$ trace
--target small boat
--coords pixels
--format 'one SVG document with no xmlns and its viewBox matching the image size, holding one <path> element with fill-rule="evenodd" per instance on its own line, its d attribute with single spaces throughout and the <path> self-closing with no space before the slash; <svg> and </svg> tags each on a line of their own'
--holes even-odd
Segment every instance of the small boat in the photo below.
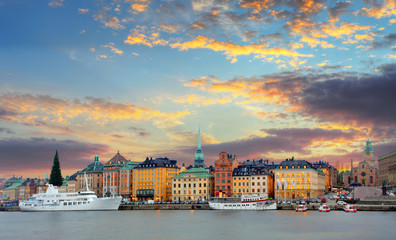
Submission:
<svg viewBox="0 0 396 240">
<path fill-rule="evenodd" d="M 330 212 L 330 207 L 328 205 L 324 204 L 319 207 L 319 212 Z"/>
<path fill-rule="evenodd" d="M 76 211 L 99 210 L 118 210 L 119 206 L 121 202 L 122 198 L 121 196 L 98 198 L 94 192 L 89 190 L 87 180 L 86 178 L 86 191 L 81 192 L 59 193 L 57 187 L 49 183 L 46 193 L 41 193 L 35 194 L 27 200 L 19 202 L 19 207 L 21 211 Z"/>
<path fill-rule="evenodd" d="M 306 212 L 307 210 L 307 209 L 306 205 L 302 204 L 299 204 L 296 208 L 296 212 Z"/>
<path fill-rule="evenodd" d="M 209 205 L 211 209 L 220 210 L 276 210 L 277 206 L 276 202 L 272 202 L 266 199 L 266 195 L 250 194 L 252 195 L 243 195 L 239 198 L 240 197 L 217 198 L 213 198 L 209 201 Z"/>
<path fill-rule="evenodd" d="M 355 205 L 346 204 L 343 209 L 344 209 L 345 213 L 346 212 L 354 213 L 358 211 L 357 210 L 354 206 Z"/>
</svg>

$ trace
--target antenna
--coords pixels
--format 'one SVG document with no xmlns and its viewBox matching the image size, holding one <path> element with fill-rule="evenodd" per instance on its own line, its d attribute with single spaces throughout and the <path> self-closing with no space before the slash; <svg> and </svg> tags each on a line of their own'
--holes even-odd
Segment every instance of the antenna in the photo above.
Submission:
<svg viewBox="0 0 396 240">
<path fill-rule="evenodd" d="M 86 191 L 88 192 L 89 191 L 88 182 L 85 170 L 84 173 L 84 174 L 86 185 Z"/>
</svg>

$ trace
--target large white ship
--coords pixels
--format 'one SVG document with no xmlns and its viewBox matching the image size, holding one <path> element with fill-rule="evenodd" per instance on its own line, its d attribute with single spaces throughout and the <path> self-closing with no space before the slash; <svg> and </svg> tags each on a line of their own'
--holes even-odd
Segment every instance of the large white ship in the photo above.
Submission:
<svg viewBox="0 0 396 240">
<path fill-rule="evenodd" d="M 27 200 L 20 202 L 19 206 L 21 211 L 76 211 L 99 210 L 118 210 L 119 206 L 121 202 L 122 198 L 121 196 L 101 198 L 98 198 L 93 191 L 90 191 L 86 182 L 87 190 L 82 192 L 63 193 L 59 193 L 57 187 L 49 183 L 46 193 L 39 193 L 34 195 Z"/>
<path fill-rule="evenodd" d="M 266 196 L 262 195 L 253 194 L 251 195 L 243 195 L 239 198 L 230 197 L 228 198 L 213 198 L 209 201 L 209 205 L 212 209 L 219 210 L 276 210 L 277 207 L 276 202 L 272 202 L 266 199 Z"/>
</svg>

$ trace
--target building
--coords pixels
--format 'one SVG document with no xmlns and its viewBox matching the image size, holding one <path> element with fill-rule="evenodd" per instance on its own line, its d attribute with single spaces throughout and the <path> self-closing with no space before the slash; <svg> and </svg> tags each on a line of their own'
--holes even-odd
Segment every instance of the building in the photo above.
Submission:
<svg viewBox="0 0 396 240">
<path fill-rule="evenodd" d="M 133 170 L 136 166 L 140 164 L 140 162 L 138 162 L 128 161 L 120 170 L 120 184 L 119 182 L 120 195 L 126 200 L 130 201 L 132 200 L 133 182 Z"/>
<path fill-rule="evenodd" d="M 116 196 L 120 195 L 120 188 L 119 190 L 120 182 L 120 169 L 129 161 L 118 152 L 117 153 L 117 154 L 110 159 L 103 167 L 103 195 L 106 196 Z"/>
<path fill-rule="evenodd" d="M 176 160 L 171 160 L 165 157 L 166 158 L 160 158 L 152 159 L 146 158 L 146 160 L 133 168 L 133 183 L 132 200 L 135 201 L 147 200 L 164 201 L 172 201 L 172 178 L 178 174 L 179 174 L 179 170 Z"/>
<path fill-rule="evenodd" d="M 208 172 L 205 168 L 200 167 L 198 168 L 191 168 L 179 174 L 172 179 L 172 201 L 206 201 L 210 200 L 210 197 L 214 195 L 214 176 Z"/>
<path fill-rule="evenodd" d="M 236 197 L 247 194 L 262 194 L 266 196 L 266 198 L 273 198 L 274 194 L 274 175 L 269 170 L 267 165 L 268 161 L 264 160 L 253 161 L 247 160 L 241 165 L 236 168 L 234 168 L 232 176 L 233 192 L 233 196 Z"/>
<path fill-rule="evenodd" d="M 208 201 L 214 193 L 214 176 L 210 172 L 211 168 L 205 168 L 204 157 L 202 152 L 200 135 L 200 131 L 199 129 L 198 137 L 197 150 L 195 154 L 194 160 L 194 164 L 190 168 L 179 173 L 179 174 L 172 178 L 172 201 Z"/>
<path fill-rule="evenodd" d="M 326 190 L 330 192 L 333 187 L 333 186 L 337 186 L 338 170 L 327 162 L 322 161 L 318 161 L 312 164 L 317 169 L 321 169 L 325 174 L 325 180 Z"/>
<path fill-rule="evenodd" d="M 78 172 L 75 173 L 68 178 L 67 192 L 78 192 L 78 179 L 77 181 Z"/>
<path fill-rule="evenodd" d="M 15 201 L 20 199 L 19 196 L 20 191 L 19 188 L 20 187 L 22 186 L 22 181 L 18 182 L 11 183 L 13 184 L 9 186 L 3 190 L 3 200 L 10 201 Z"/>
<path fill-rule="evenodd" d="M 378 182 L 378 170 L 375 165 L 374 151 L 371 145 L 371 141 L 368 139 L 366 142 L 366 147 L 363 152 L 363 161 L 359 162 L 357 167 L 353 167 L 353 161 L 351 158 L 351 171 L 344 175 L 344 184 L 348 185 L 363 186 L 377 186 Z"/>
<path fill-rule="evenodd" d="M 94 156 L 94 161 L 81 171 L 78 172 L 76 177 L 77 183 L 77 191 L 82 191 L 86 190 L 86 183 L 85 176 L 86 176 L 88 184 L 89 189 L 94 192 L 98 197 L 102 197 L 103 195 L 104 188 L 103 187 L 103 174 L 104 166 L 99 160 L 98 154 Z"/>
<path fill-rule="evenodd" d="M 396 190 L 396 151 L 394 151 L 387 154 L 383 155 L 378 158 L 379 173 L 378 182 L 379 185 L 382 185 L 385 180 L 385 182 L 386 186 L 391 187 L 395 192 Z"/>
<path fill-rule="evenodd" d="M 232 175 L 234 168 L 238 167 L 238 163 L 236 155 L 228 154 L 225 152 L 221 152 L 219 155 L 219 159 L 215 161 L 214 171 L 215 181 L 214 179 L 215 191 L 215 196 L 220 197 L 231 197 L 233 193 Z"/>
<path fill-rule="evenodd" d="M 287 159 L 281 162 L 275 170 L 275 198 L 280 199 L 284 198 L 288 199 L 301 198 L 309 198 L 321 196 L 325 193 L 325 175 L 322 170 L 315 168 L 313 164 L 310 163 L 305 160 L 294 160 L 294 156 L 292 159 Z"/>
</svg>

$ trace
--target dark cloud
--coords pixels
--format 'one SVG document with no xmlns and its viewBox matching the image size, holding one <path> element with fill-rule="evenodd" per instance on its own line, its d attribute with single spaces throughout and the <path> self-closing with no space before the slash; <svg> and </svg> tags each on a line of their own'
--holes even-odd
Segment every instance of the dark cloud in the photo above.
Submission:
<svg viewBox="0 0 396 240">
<path fill-rule="evenodd" d="M 356 131 L 327 130 L 325 129 L 293 128 L 286 129 L 263 129 L 262 131 L 269 135 L 264 137 L 256 136 L 252 136 L 248 138 L 216 144 L 203 144 L 203 150 L 207 164 L 212 164 L 218 158 L 218 154 L 223 151 L 237 155 L 239 159 L 245 159 L 252 158 L 252 156 L 258 156 L 255 158 L 263 158 L 270 153 L 284 153 L 286 159 L 291 153 L 295 153 L 303 155 L 312 154 L 312 152 L 306 148 L 314 143 L 316 144 L 321 143 L 325 144 L 330 143 L 334 140 L 351 140 L 360 133 Z M 196 151 L 195 147 L 181 147 L 181 148 L 161 154 L 175 159 L 182 163 L 192 164 L 195 150 Z"/>
<path fill-rule="evenodd" d="M 17 114 L 17 113 L 12 111 L 6 110 L 2 108 L 0 108 L 0 120 L 5 120 L 9 118 L 7 117 L 16 116 Z"/>
<path fill-rule="evenodd" d="M 338 1 L 335 5 L 334 7 L 331 7 L 327 9 L 327 10 L 329 14 L 330 18 L 335 19 L 337 19 L 342 15 L 346 14 L 348 11 L 348 7 L 352 5 L 352 2 L 348 1 L 344 2 Z"/>
<path fill-rule="evenodd" d="M 264 40 L 268 40 L 266 39 L 280 41 L 284 39 L 283 35 L 279 33 L 275 33 L 271 34 L 266 34 L 260 35 L 260 38 Z"/>
<path fill-rule="evenodd" d="M 0 140 L 0 152 L 1 172 L 20 172 L 28 170 L 33 170 L 48 169 L 50 172 L 55 152 L 57 149 L 60 157 L 61 169 L 74 169 L 83 168 L 90 162 L 91 162 L 95 154 L 100 154 L 108 150 L 108 146 L 99 144 L 94 144 L 70 140 L 59 140 L 43 138 L 33 138 L 25 139 L 16 138 L 12 139 L 4 139 Z"/>
<path fill-rule="evenodd" d="M 0 133 L 3 133 L 1 132 L 9 134 L 14 134 L 15 132 L 7 128 L 1 128 L 0 126 Z"/>
<path fill-rule="evenodd" d="M 256 37 L 257 33 L 256 31 L 248 30 L 247 29 L 244 33 L 244 37 L 249 40 Z"/>
<path fill-rule="evenodd" d="M 391 125 L 395 126 L 396 111 L 394 104 L 396 101 L 396 64 L 386 64 L 379 68 L 381 74 L 375 75 L 366 75 L 362 77 L 345 75 L 346 77 L 313 82 L 302 91 L 299 101 L 302 106 L 305 113 L 316 116 L 326 121 L 332 120 L 333 121 L 348 120 L 363 123 L 369 123 Z"/>
<path fill-rule="evenodd" d="M 137 134 L 142 137 L 150 136 L 151 135 L 150 132 L 149 133 L 146 129 L 142 128 L 130 127 L 128 129 L 132 131 L 132 132 Z"/>
<path fill-rule="evenodd" d="M 396 41 L 396 34 L 394 33 L 392 33 L 384 36 L 382 41 L 374 41 L 372 44 L 372 48 L 375 49 L 386 47 L 387 47 L 395 43 Z"/>
</svg>

